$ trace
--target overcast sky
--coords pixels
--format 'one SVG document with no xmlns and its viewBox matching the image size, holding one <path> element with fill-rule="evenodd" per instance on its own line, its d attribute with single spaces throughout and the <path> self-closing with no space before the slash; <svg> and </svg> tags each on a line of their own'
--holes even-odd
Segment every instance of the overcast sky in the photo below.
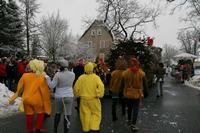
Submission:
<svg viewBox="0 0 200 133">
<path fill-rule="evenodd" d="M 82 23 L 83 18 L 87 16 L 92 17 L 94 18 L 97 14 L 96 8 L 97 10 L 98 6 L 98 3 L 97 5 L 96 0 L 38 0 L 38 1 L 41 5 L 40 11 L 40 15 L 38 16 L 46 15 L 50 14 L 54 12 L 60 11 L 60 16 L 63 18 L 67 19 L 69 23 L 69 29 L 73 34 L 74 35 L 78 34 L 80 35 L 84 32 L 83 25 L 83 21 Z M 179 19 L 180 15 L 184 15 L 179 11 L 173 15 L 169 15 L 168 10 L 164 4 L 162 14 L 157 20 L 158 28 L 155 30 L 152 25 L 149 25 L 145 27 L 147 34 L 155 38 L 154 43 L 155 46 L 159 46 L 161 47 L 166 43 L 175 46 L 180 46 L 180 45 L 177 39 L 176 40 L 177 36 L 178 29 L 183 27 L 184 25 L 179 22 Z M 151 1 L 149 0 L 142 0 L 145 1 Z"/>
</svg>

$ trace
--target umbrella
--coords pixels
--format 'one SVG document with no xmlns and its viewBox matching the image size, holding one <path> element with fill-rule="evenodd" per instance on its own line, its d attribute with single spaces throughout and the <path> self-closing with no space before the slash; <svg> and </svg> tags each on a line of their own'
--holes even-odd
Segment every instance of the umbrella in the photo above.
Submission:
<svg viewBox="0 0 200 133">
<path fill-rule="evenodd" d="M 183 59 L 194 59 L 198 57 L 192 54 L 186 53 L 182 53 L 174 56 L 175 59 L 180 59 L 178 60 Z"/>
</svg>

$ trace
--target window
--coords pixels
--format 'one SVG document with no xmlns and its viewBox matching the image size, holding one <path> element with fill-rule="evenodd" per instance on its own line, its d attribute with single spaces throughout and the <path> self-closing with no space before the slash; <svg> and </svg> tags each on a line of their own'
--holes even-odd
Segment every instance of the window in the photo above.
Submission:
<svg viewBox="0 0 200 133">
<path fill-rule="evenodd" d="M 105 40 L 100 40 L 100 48 L 106 48 L 106 45 Z"/>
<path fill-rule="evenodd" d="M 95 36 L 96 35 L 96 31 L 95 30 L 91 30 L 91 36 Z"/>
<path fill-rule="evenodd" d="M 92 47 L 92 41 L 88 41 L 86 45 L 87 45 L 87 49 L 88 48 Z"/>
<path fill-rule="evenodd" d="M 91 46 L 92 45 L 92 41 L 88 41 L 88 45 Z"/>
<path fill-rule="evenodd" d="M 102 35 L 102 30 L 100 29 L 97 30 L 97 35 Z"/>
</svg>

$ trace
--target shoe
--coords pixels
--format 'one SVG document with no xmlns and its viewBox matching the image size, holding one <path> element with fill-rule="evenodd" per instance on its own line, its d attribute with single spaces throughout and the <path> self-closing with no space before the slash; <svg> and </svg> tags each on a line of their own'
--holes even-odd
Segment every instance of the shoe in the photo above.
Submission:
<svg viewBox="0 0 200 133">
<path fill-rule="evenodd" d="M 129 126 L 131 126 L 132 122 L 131 120 L 127 120 L 128 127 Z"/>
<path fill-rule="evenodd" d="M 138 131 L 140 129 L 138 127 L 132 124 L 131 123 L 130 127 L 132 130 L 133 131 Z"/>
<path fill-rule="evenodd" d="M 44 128 L 42 128 L 41 127 L 40 132 L 46 132 L 48 130 Z M 36 132 L 36 129 L 34 127 L 33 132 Z"/>
<path fill-rule="evenodd" d="M 42 133 L 40 129 L 36 129 L 35 133 Z"/>
</svg>

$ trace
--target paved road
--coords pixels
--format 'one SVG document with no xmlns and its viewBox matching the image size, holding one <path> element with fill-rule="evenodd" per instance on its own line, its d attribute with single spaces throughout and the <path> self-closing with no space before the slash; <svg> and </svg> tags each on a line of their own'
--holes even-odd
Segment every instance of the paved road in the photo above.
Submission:
<svg viewBox="0 0 200 133">
<path fill-rule="evenodd" d="M 200 91 L 188 87 L 180 83 L 176 83 L 174 79 L 170 77 L 165 81 L 164 88 L 164 96 L 160 98 L 156 98 L 155 89 L 151 89 L 149 97 L 143 101 L 144 107 L 140 111 L 137 125 L 140 129 L 137 133 L 200 133 Z M 120 107 L 118 110 L 119 120 L 113 123 L 111 119 L 111 99 L 106 97 L 103 101 L 103 118 L 101 126 L 101 132 L 104 133 L 131 133 L 131 132 L 126 123 L 126 117 L 122 117 L 121 114 Z M 26 133 L 25 118 L 23 114 L 20 114 L 0 119 L 0 133 Z M 80 133 L 80 124 L 78 116 L 76 110 L 74 110 L 72 120 L 70 133 Z M 53 125 L 53 119 L 49 118 L 44 126 L 44 127 L 48 129 L 45 133 L 52 133 Z M 59 133 L 63 133 L 62 124 L 63 122 L 60 123 Z"/>
</svg>

